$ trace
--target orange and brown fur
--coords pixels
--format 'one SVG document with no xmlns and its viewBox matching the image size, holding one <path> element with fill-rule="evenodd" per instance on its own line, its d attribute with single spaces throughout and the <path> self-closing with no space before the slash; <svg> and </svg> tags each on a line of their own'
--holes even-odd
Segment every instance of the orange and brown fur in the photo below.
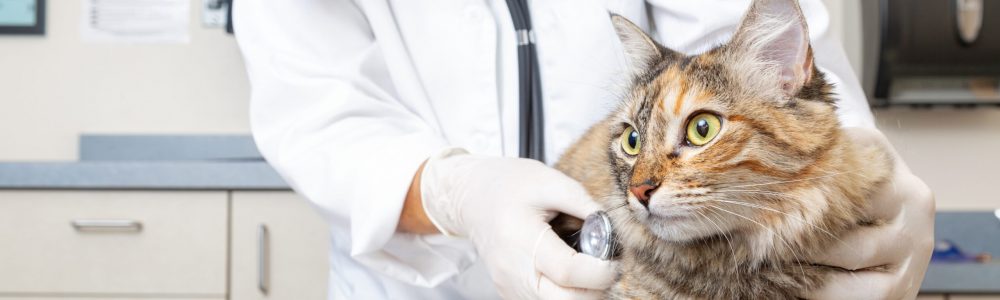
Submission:
<svg viewBox="0 0 1000 300">
<path fill-rule="evenodd" d="M 814 66 L 805 21 L 795 0 L 756 0 L 731 41 L 701 55 L 686 56 L 657 45 L 637 27 L 620 16 L 611 16 L 635 72 L 633 82 L 619 109 L 591 129 L 558 161 L 557 168 L 583 183 L 595 199 L 601 201 L 614 221 L 620 245 L 620 279 L 608 294 L 611 299 L 794 299 L 823 285 L 826 275 L 843 269 L 812 264 L 805 260 L 840 241 L 835 237 L 860 226 L 874 226 L 880 222 L 864 215 L 868 197 L 885 181 L 893 166 L 882 147 L 850 144 L 840 127 L 830 84 Z M 684 137 L 689 119 L 700 113 L 710 113 L 721 119 L 721 130 L 711 142 L 697 147 Z M 637 155 L 624 152 L 622 133 L 630 126 L 638 132 L 642 143 Z M 641 196 L 629 191 L 644 185 L 653 188 Z"/>
</svg>

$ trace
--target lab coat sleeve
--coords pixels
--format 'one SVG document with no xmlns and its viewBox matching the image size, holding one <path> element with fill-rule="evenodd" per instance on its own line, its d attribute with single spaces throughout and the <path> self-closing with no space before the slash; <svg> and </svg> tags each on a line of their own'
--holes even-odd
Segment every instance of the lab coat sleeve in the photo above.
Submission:
<svg viewBox="0 0 1000 300">
<path fill-rule="evenodd" d="M 827 81 L 833 85 L 833 92 L 838 98 L 837 102 L 839 118 L 843 127 L 856 127 L 875 128 L 875 123 L 868 101 L 857 76 L 848 60 L 841 40 L 830 31 L 830 17 L 827 9 L 821 0 L 802 0 L 800 4 L 806 17 L 810 32 L 811 45 L 813 49 L 815 65 L 823 72 Z"/>
<path fill-rule="evenodd" d="M 253 135 L 263 156 L 296 191 L 311 201 L 331 224 L 334 251 L 348 251 L 353 258 L 372 270 L 401 281 L 422 286 L 433 286 L 467 268 L 476 257 L 469 242 L 438 236 L 423 236 L 395 233 L 406 192 L 419 165 L 429 156 L 448 146 L 434 125 L 433 117 L 420 112 L 429 111 L 427 103 L 402 102 L 396 94 L 381 51 L 361 9 L 349 1 L 319 0 L 240 0 L 234 6 L 235 30 L 252 86 L 250 110 Z"/>
</svg>

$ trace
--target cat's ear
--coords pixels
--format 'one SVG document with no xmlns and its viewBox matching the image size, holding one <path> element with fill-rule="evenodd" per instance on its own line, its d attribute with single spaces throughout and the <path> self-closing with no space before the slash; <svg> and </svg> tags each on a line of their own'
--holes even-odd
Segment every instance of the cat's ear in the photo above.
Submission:
<svg viewBox="0 0 1000 300">
<path fill-rule="evenodd" d="M 787 96 L 793 96 L 807 83 L 812 79 L 813 69 L 813 60 L 806 21 L 797 0 L 754 0 L 732 40 L 730 47 L 738 53 L 740 64 L 746 74 L 766 74 L 777 78 L 782 89 Z"/>
<path fill-rule="evenodd" d="M 610 17 L 615 30 L 622 44 L 631 73 L 640 73 L 645 71 L 658 61 L 662 59 L 664 54 L 660 46 L 656 43 L 636 25 L 624 17 L 617 14 L 612 13 Z"/>
</svg>

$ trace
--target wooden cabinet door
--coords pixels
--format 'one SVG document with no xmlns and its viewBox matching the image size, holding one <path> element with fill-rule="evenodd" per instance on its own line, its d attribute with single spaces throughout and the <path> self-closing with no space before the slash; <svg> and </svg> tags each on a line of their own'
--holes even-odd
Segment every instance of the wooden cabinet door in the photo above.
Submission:
<svg viewBox="0 0 1000 300">
<path fill-rule="evenodd" d="M 257 299 L 321 300 L 326 298 L 329 268 L 328 263 L 329 237 L 327 224 L 306 200 L 291 192 L 268 192 L 234 191 L 231 198 L 231 266 L 230 299 L 250 300 Z"/>
<path fill-rule="evenodd" d="M 0 190 L 0 296 L 27 298 L 61 295 L 150 298 L 162 297 L 223 298 L 226 292 L 227 254 L 227 193 L 223 191 L 78 191 Z"/>
</svg>

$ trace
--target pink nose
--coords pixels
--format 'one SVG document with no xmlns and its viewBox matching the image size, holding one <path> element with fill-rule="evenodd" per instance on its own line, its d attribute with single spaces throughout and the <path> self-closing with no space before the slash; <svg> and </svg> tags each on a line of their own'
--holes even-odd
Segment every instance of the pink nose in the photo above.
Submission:
<svg viewBox="0 0 1000 300">
<path fill-rule="evenodd" d="M 629 190 L 638 200 L 642 205 L 648 207 L 648 203 L 650 199 L 652 193 L 657 189 L 658 185 L 654 185 L 649 183 L 644 183 L 637 185 L 631 186 Z"/>
</svg>

